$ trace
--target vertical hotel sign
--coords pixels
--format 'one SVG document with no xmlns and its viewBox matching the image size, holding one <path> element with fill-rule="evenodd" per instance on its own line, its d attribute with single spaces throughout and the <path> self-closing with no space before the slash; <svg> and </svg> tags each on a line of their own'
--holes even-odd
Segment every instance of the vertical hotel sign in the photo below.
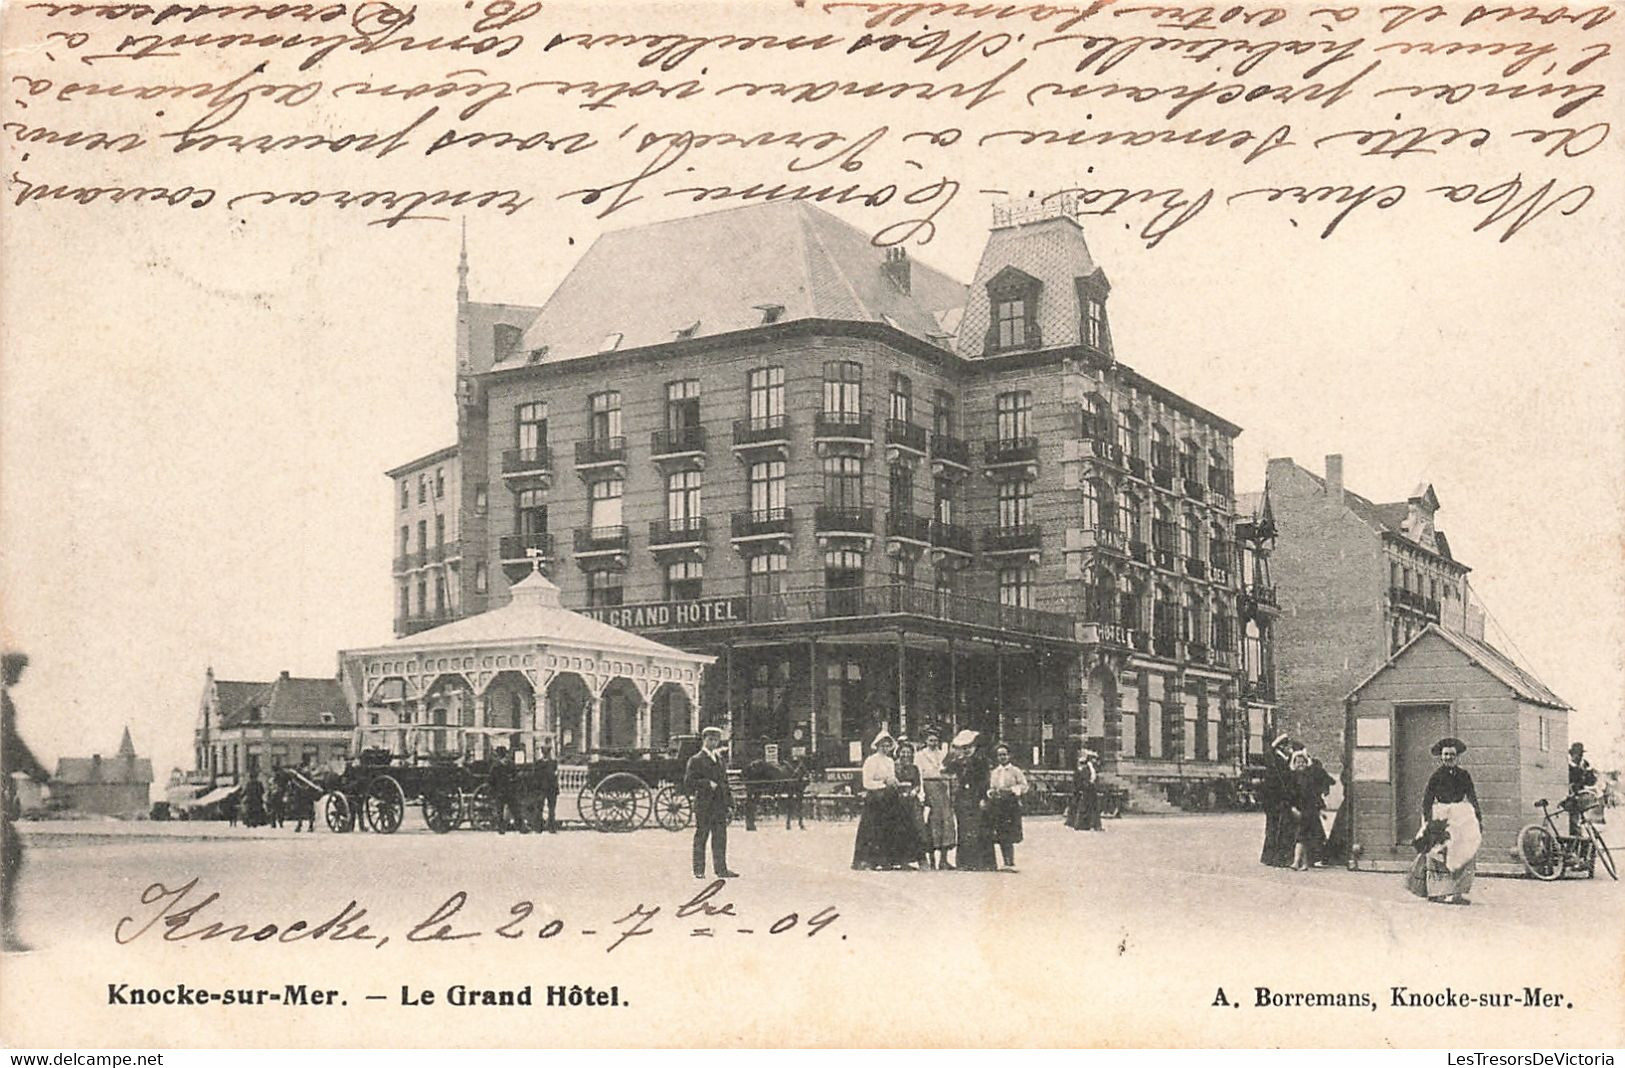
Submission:
<svg viewBox="0 0 1625 1068">
<path fill-rule="evenodd" d="M 628 631 L 641 631 L 736 625 L 748 622 L 748 597 L 719 597 L 689 600 L 579 609 L 580 613 L 594 619 Z"/>
</svg>

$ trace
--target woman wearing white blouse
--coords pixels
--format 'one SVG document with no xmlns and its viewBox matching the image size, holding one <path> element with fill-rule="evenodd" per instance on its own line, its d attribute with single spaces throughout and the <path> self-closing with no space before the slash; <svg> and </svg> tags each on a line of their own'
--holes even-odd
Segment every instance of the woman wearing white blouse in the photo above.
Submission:
<svg viewBox="0 0 1625 1068">
<path fill-rule="evenodd" d="M 995 749 L 996 762 L 990 773 L 987 810 L 990 835 L 999 846 L 1005 869 L 1014 872 L 1014 845 L 1023 840 L 1021 797 L 1028 791 L 1028 782 L 1022 770 L 1012 763 L 1008 746 L 1001 743 Z"/>
<path fill-rule="evenodd" d="M 915 859 L 915 852 L 905 848 L 913 835 L 912 824 L 901 800 L 893 753 L 895 742 L 891 735 L 883 729 L 873 742 L 874 750 L 861 767 L 861 785 L 864 792 L 863 806 L 858 825 L 852 865 L 854 869 L 893 869 L 907 865 Z"/>
</svg>

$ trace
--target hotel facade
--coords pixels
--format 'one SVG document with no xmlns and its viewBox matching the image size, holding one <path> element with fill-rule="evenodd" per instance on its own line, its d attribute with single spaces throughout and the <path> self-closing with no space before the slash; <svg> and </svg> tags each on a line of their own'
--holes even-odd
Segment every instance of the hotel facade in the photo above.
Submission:
<svg viewBox="0 0 1625 1068">
<path fill-rule="evenodd" d="M 992 731 L 1032 766 L 1069 768 L 1083 745 L 1102 752 L 1108 774 L 1148 788 L 1230 778 L 1271 727 L 1273 595 L 1266 589 L 1271 528 L 1235 510 L 1233 444 L 1241 429 L 1120 361 L 1108 319 L 1110 285 L 1066 211 L 1000 210 L 968 287 L 806 204 L 774 202 L 603 234 L 542 305 L 471 301 L 464 250 L 457 297 L 457 445 L 395 470 L 397 558 L 430 548 L 455 588 L 428 603 L 396 559 L 402 636 L 425 614 L 469 616 L 506 604 L 510 586 L 539 569 L 558 585 L 565 606 L 715 660 L 698 691 L 699 721 L 727 727 L 737 759 L 800 755 L 826 766 L 852 763 L 881 726 L 915 735 L 928 723 Z M 673 707 L 622 708 L 566 675 L 533 698 L 566 759 L 643 740 L 657 747 L 689 716 L 675 687 L 654 695 Z M 425 541 L 418 506 L 431 501 L 438 467 L 453 467 L 455 548 Z"/>
</svg>

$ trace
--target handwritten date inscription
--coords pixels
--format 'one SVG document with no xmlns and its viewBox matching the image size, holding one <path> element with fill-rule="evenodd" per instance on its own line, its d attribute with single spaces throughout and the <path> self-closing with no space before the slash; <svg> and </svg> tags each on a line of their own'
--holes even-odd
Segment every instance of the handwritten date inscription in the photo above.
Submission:
<svg viewBox="0 0 1625 1068">
<path fill-rule="evenodd" d="M 1149 250 L 1168 247 L 1221 218 L 1248 229 L 1298 228 L 1337 241 L 1405 213 L 1503 242 L 1537 229 L 1559 238 L 1614 195 L 1618 149 L 1611 143 L 1620 63 L 1618 6 L 1523 3 L 1183 5 L 1112 0 L 1044 4 L 798 0 L 793 4 L 594 5 L 526 0 L 362 0 L 358 3 L 30 2 L 6 26 L 9 65 L 0 114 L 7 202 L 25 211 L 94 213 L 184 207 L 190 226 L 244 226 L 256 215 L 310 212 L 379 232 L 481 212 L 554 226 L 573 217 L 630 226 L 683 205 L 799 200 L 840 208 L 886 244 L 926 244 L 992 198 L 1087 190 L 1089 212 L 1129 229 Z"/>
<path fill-rule="evenodd" d="M 404 944 L 450 943 L 493 937 L 510 941 L 587 937 L 601 940 L 609 954 L 634 941 L 652 936 L 716 939 L 724 936 L 815 937 L 841 918 L 833 905 L 775 914 L 757 922 L 746 917 L 723 893 L 726 883 L 716 879 L 690 898 L 672 906 L 641 902 L 618 910 L 601 925 L 576 926 L 558 917 L 538 916 L 538 904 L 530 899 L 513 902 L 502 919 L 481 918 L 467 891 L 456 890 L 418 922 L 404 928 Z M 332 913 L 316 919 L 268 920 L 216 919 L 220 894 L 201 890 L 197 877 L 174 887 L 154 882 L 141 893 L 141 913 L 122 917 L 114 927 L 113 939 L 122 946 L 144 939 L 183 943 L 288 943 L 309 942 L 354 943 L 382 949 L 392 938 L 369 914 L 369 908 L 352 899 Z"/>
</svg>

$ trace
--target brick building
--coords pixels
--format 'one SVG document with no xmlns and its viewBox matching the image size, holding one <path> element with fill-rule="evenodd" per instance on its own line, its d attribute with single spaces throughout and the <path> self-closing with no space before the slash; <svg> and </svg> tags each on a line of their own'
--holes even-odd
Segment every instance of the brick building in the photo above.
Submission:
<svg viewBox="0 0 1625 1068">
<path fill-rule="evenodd" d="M 881 724 L 915 733 L 925 721 L 977 726 L 1009 740 L 1023 762 L 1068 767 L 1079 745 L 1093 744 L 1116 774 L 1143 781 L 1215 778 L 1232 772 L 1246 750 L 1232 444 L 1240 429 L 1120 361 L 1106 312 L 1111 288 L 1074 219 L 1060 211 L 1001 210 L 968 287 L 806 204 L 774 202 L 602 234 L 543 305 L 487 304 L 468 299 L 466 251 L 459 269 L 457 320 L 460 604 L 467 615 L 506 603 L 509 585 L 540 565 L 572 608 L 718 659 L 701 688 L 701 721 L 729 724 L 737 752 L 814 748 L 821 763 L 847 763 Z M 576 714 L 567 695 L 548 693 L 552 723 Z"/>
<path fill-rule="evenodd" d="M 396 593 L 395 634 L 402 636 L 458 619 L 461 614 L 461 543 L 459 526 L 460 474 L 456 446 L 447 447 L 390 470 L 385 474 L 395 481 L 396 536 L 393 569 Z"/>
<path fill-rule="evenodd" d="M 1435 526 L 1439 500 L 1431 485 L 1418 486 L 1406 500 L 1379 504 L 1346 489 L 1341 455 L 1326 456 L 1324 476 L 1312 473 L 1285 457 L 1269 461 L 1265 493 L 1279 537 L 1269 562 L 1278 594 L 1281 629 L 1275 646 L 1279 728 L 1300 739 L 1334 771 L 1344 763 L 1344 697 L 1431 623 L 1483 639 L 1483 615 L 1471 605 L 1467 566 L 1454 558 L 1447 537 Z"/>
<path fill-rule="evenodd" d="M 131 818 L 145 818 L 149 811 L 150 791 L 153 775 L 150 759 L 137 757 L 129 730 L 125 727 L 116 755 L 110 759 L 97 754 L 87 758 L 61 757 L 49 783 L 52 806 L 74 812 Z"/>
<path fill-rule="evenodd" d="M 211 668 L 207 672 L 194 733 L 195 780 L 204 783 L 238 783 L 280 766 L 316 765 L 343 758 L 350 750 L 354 718 L 337 679 L 292 678 L 287 670 L 270 682 L 216 680 Z"/>
</svg>

